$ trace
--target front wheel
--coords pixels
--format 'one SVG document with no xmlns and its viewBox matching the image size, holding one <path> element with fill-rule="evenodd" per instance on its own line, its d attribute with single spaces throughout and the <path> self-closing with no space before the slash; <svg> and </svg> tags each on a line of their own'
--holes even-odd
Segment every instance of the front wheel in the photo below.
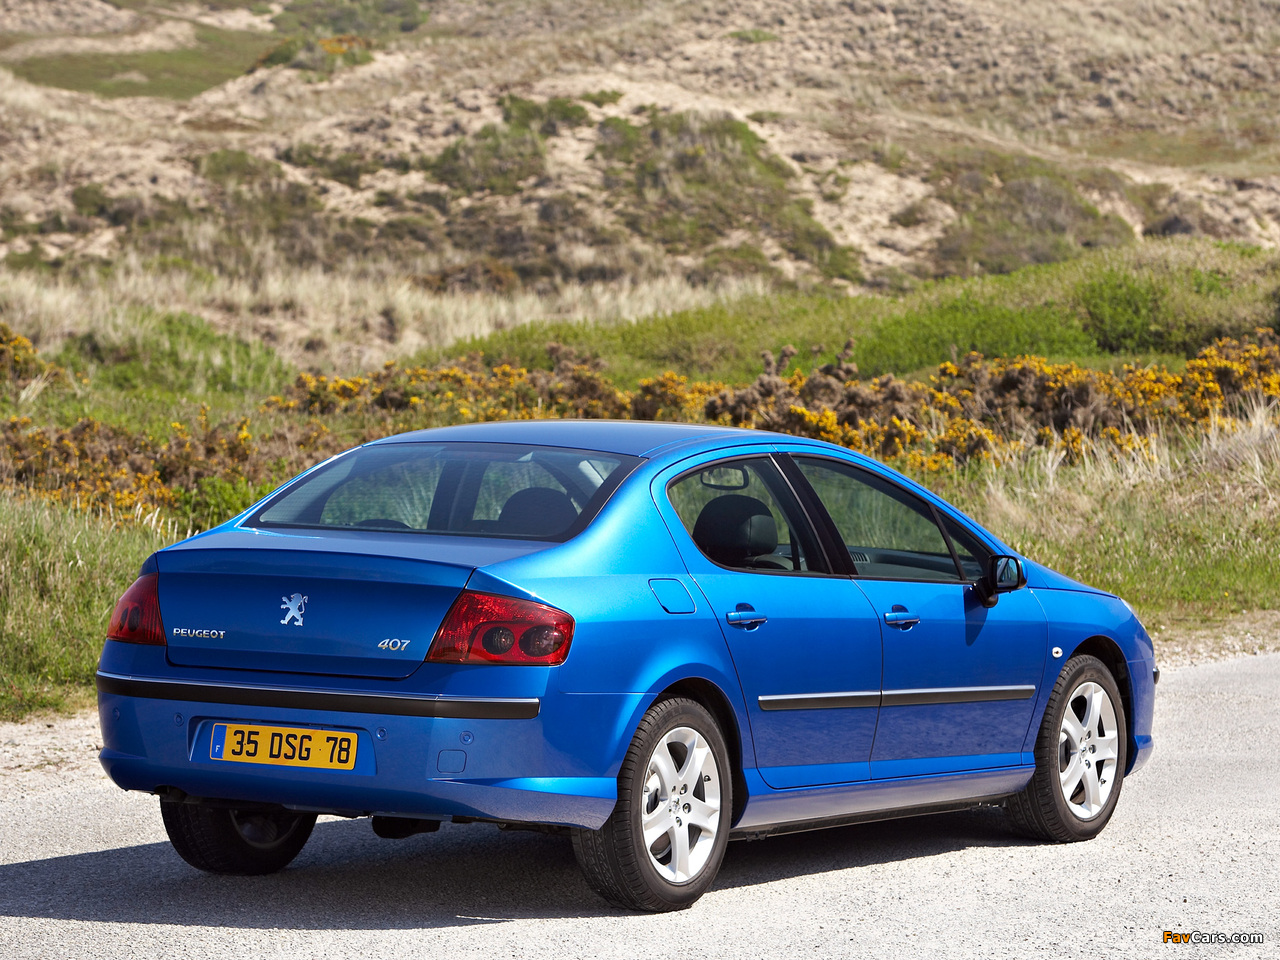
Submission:
<svg viewBox="0 0 1280 960">
<path fill-rule="evenodd" d="M 235 875 L 262 875 L 276 872 L 288 865 L 300 852 L 310 836 L 316 821 L 316 814 L 287 811 L 247 811 L 204 805 L 161 801 L 161 812 L 166 831 L 175 850 L 190 865 L 207 872 Z"/>
<path fill-rule="evenodd" d="M 1057 842 L 1071 842 L 1090 839 L 1100 833 L 1111 817 L 1120 794 L 1127 760 L 1127 734 L 1123 706 L 1117 685 L 1108 669 L 1097 658 L 1081 655 L 1069 661 L 1058 678 L 1047 705 L 1035 748 L 1036 772 L 1022 792 L 1010 798 L 1005 807 L 1015 827 L 1026 835 Z"/>
<path fill-rule="evenodd" d="M 575 854 L 589 884 L 609 902 L 627 909 L 666 911 L 682 909 L 694 904 L 712 884 L 721 865 L 727 844 L 732 806 L 732 779 L 725 739 L 711 714 L 694 700 L 672 699 L 654 705 L 642 720 L 623 763 L 618 779 L 618 802 L 611 817 L 600 830 L 575 829 L 572 833 Z"/>
</svg>

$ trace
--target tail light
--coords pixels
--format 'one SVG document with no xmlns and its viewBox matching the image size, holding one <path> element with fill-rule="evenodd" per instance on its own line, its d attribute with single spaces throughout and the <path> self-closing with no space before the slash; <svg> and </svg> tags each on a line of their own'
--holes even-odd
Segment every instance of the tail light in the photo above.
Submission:
<svg viewBox="0 0 1280 960">
<path fill-rule="evenodd" d="M 107 639 L 126 642 L 155 645 L 166 645 L 166 638 L 160 612 L 158 593 L 158 574 L 146 574 L 138 578 L 118 601 L 111 618 Z"/>
<path fill-rule="evenodd" d="M 557 665 L 563 663 L 568 653 L 574 629 L 574 619 L 563 611 L 535 602 L 488 594 L 464 591 L 454 603 L 432 642 L 426 657 L 427 661 L 482 663 L 521 665 Z"/>
</svg>

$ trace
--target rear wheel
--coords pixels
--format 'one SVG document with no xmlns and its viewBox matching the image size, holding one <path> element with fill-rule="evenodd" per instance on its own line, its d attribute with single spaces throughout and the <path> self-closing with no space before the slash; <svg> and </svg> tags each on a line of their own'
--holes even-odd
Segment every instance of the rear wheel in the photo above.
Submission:
<svg viewBox="0 0 1280 960">
<path fill-rule="evenodd" d="M 170 840 L 177 853 L 189 864 L 207 872 L 236 875 L 260 875 L 276 872 L 290 863 L 306 844 L 316 821 L 316 815 L 289 811 L 249 811 L 187 803 L 161 802 L 163 821 Z"/>
<path fill-rule="evenodd" d="M 589 884 L 608 901 L 623 908 L 656 911 L 678 910 L 692 905 L 712 884 L 723 860 L 728 838 L 732 805 L 732 779 L 724 737 L 708 710 L 688 699 L 673 699 L 654 705 L 642 720 L 619 773 L 618 802 L 613 814 L 600 830 L 575 829 L 572 834 L 575 853 Z"/>
<path fill-rule="evenodd" d="M 1112 814 L 1120 795 L 1127 758 L 1127 733 L 1122 701 L 1114 679 L 1102 662 L 1091 656 L 1078 656 L 1066 663 L 1049 699 L 1035 749 L 1036 771 L 1025 789 L 1007 801 L 1006 809 L 1015 827 L 1028 836 L 1059 842 L 1070 842 L 1090 839 L 1102 831 Z"/>
</svg>

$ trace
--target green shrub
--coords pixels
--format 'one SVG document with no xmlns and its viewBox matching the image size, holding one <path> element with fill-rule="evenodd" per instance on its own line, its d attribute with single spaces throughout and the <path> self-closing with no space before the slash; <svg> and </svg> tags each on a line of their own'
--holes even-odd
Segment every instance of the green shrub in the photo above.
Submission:
<svg viewBox="0 0 1280 960">
<path fill-rule="evenodd" d="M 1133 241 L 1133 230 L 1116 215 L 1103 215 L 1079 193 L 1071 177 L 1052 164 L 1034 157 L 971 149 L 939 161 L 929 175 L 939 198 L 953 207 L 960 216 L 948 225 L 935 250 L 936 271 L 942 276 L 1011 272 L 1025 266 L 1063 261 L 1079 255 L 1083 249 L 1118 246 Z"/>
<path fill-rule="evenodd" d="M 640 143 L 641 137 L 640 129 L 622 117 L 607 117 L 599 124 L 599 144 L 596 150 L 600 156 L 609 161 L 631 162 Z"/>
<path fill-rule="evenodd" d="M 630 162 L 629 179 L 614 173 L 610 178 L 625 190 L 623 220 L 632 230 L 678 254 L 698 252 L 714 245 L 733 230 L 750 229 L 771 237 L 792 255 L 810 263 L 825 277 L 857 281 L 861 277 L 855 252 L 837 244 L 827 229 L 813 217 L 808 200 L 795 196 L 791 189 L 792 170 L 785 161 L 765 150 L 763 141 L 743 122 L 728 115 L 670 114 L 651 112 L 649 122 L 638 130 L 622 119 L 603 123 L 601 150 L 606 160 Z"/>
<path fill-rule="evenodd" d="M 323 147 L 303 142 L 286 147 L 280 154 L 280 158 L 291 165 L 315 168 L 325 177 L 355 189 L 359 188 L 362 175 L 377 170 L 378 165 L 357 153 L 347 151 L 336 153 L 328 146 Z"/>
<path fill-rule="evenodd" d="M 595 92 L 580 94 L 579 99 L 601 108 L 605 106 L 618 103 L 623 98 L 623 92 L 616 90 L 601 90 Z"/>
<path fill-rule="evenodd" d="M 208 179 L 224 183 L 229 181 L 246 182 L 263 180 L 280 175 L 280 168 L 278 164 L 259 158 L 242 150 L 228 150 L 224 149 L 207 154 L 198 161 L 198 169 L 201 175 Z"/>
<path fill-rule="evenodd" d="M 84 216 L 106 216 L 111 199 L 100 184 L 90 183 L 75 187 L 72 192 L 72 202 L 76 212 Z"/>
<path fill-rule="evenodd" d="M 1087 318 L 1085 327 L 1102 349 L 1113 352 L 1161 349 L 1168 346 L 1168 331 L 1161 330 L 1157 322 L 1160 315 L 1161 286 L 1151 278 L 1139 277 L 1116 270 L 1108 270 L 1081 285 L 1078 298 Z"/>
<path fill-rule="evenodd" d="M 734 31 L 728 35 L 732 38 L 743 42 L 753 44 L 780 40 L 777 35 L 769 31 L 757 28 L 751 28 L 753 29 Z"/>
<path fill-rule="evenodd" d="M 514 129 L 535 131 L 544 136 L 554 136 L 564 127 L 583 126 L 591 121 L 585 108 L 567 98 L 554 98 L 544 103 L 540 103 L 508 94 L 500 100 L 504 121 Z"/>
<path fill-rule="evenodd" d="M 488 124 L 472 136 L 461 138 L 447 148 L 429 165 L 430 171 L 441 182 L 468 193 L 485 190 L 504 195 L 517 193 L 523 180 L 545 173 L 545 156 L 542 144 L 537 134 L 522 126 Z"/>
</svg>

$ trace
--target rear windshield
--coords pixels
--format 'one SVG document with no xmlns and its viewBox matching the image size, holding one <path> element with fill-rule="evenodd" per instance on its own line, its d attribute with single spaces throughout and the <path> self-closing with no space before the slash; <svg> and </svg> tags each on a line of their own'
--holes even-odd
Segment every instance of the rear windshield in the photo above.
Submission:
<svg viewBox="0 0 1280 960">
<path fill-rule="evenodd" d="M 510 539 L 565 540 L 581 531 L 638 461 L 635 457 L 572 449 L 488 443 L 411 443 L 374 444 L 345 454 L 274 497 L 245 524 L 257 528 L 321 528 L 457 535 Z"/>
</svg>

